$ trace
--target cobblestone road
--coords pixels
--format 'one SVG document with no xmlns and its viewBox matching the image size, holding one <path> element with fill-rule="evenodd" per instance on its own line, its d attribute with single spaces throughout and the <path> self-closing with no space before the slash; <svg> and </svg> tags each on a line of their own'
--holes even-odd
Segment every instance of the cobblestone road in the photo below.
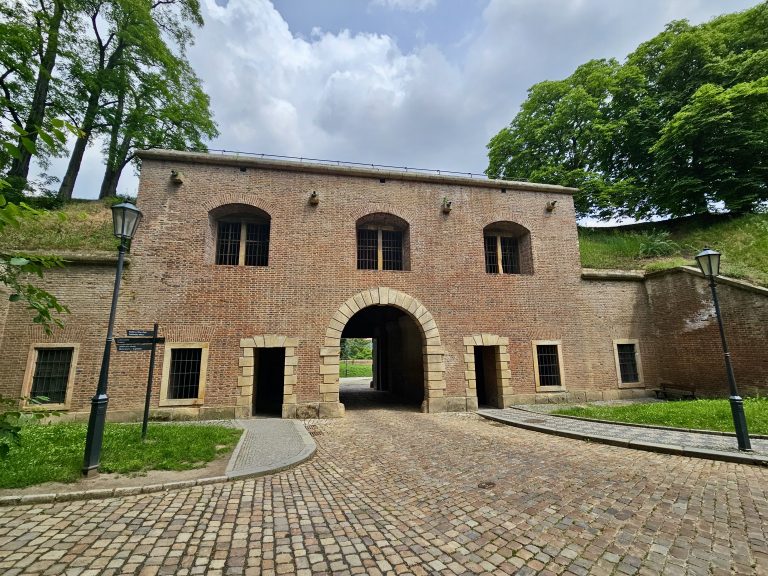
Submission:
<svg viewBox="0 0 768 576">
<path fill-rule="evenodd" d="M 569 440 L 496 424 L 474 415 L 431 415 L 391 410 L 350 410 L 344 420 L 309 423 L 319 449 L 313 460 L 295 469 L 272 476 L 142 496 L 0 509 L 0 574 L 294 574 L 607 574 L 768 574 L 768 469 L 642 452 Z"/>
</svg>

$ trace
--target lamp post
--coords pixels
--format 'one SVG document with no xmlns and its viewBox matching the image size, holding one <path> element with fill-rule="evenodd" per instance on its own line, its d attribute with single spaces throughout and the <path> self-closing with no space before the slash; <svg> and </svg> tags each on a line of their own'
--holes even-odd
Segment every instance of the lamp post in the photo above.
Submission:
<svg viewBox="0 0 768 576">
<path fill-rule="evenodd" d="M 121 203 L 112 207 L 114 234 L 120 241 L 118 252 L 118 260 L 106 340 L 96 394 L 92 399 L 91 409 L 86 438 L 84 460 L 82 471 L 85 476 L 89 476 L 98 472 L 105 420 L 108 402 L 107 390 L 111 348 L 113 339 L 113 328 L 127 242 L 132 239 L 143 214 L 132 203 Z"/>
<path fill-rule="evenodd" d="M 721 338 L 730 393 L 729 399 L 739 450 L 746 451 L 751 451 L 751 447 L 743 405 L 743 401 L 738 392 L 732 367 L 730 355 L 724 331 L 716 288 L 715 278 L 719 275 L 720 261 L 720 252 L 706 248 L 695 257 L 703 274 L 708 278 L 711 290 Z"/>
</svg>

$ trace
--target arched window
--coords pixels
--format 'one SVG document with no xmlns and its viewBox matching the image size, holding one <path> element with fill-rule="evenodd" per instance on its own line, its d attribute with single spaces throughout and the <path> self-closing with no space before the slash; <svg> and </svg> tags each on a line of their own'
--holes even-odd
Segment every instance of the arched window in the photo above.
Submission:
<svg viewBox="0 0 768 576">
<path fill-rule="evenodd" d="M 487 273 L 500 274 L 533 274 L 533 262 L 531 248 L 530 232 L 524 227 L 512 222 L 496 222 L 485 227 L 483 232 L 484 236 L 485 267 Z"/>
<path fill-rule="evenodd" d="M 216 240 L 216 245 L 214 263 L 219 265 L 267 266 L 269 257 L 270 216 L 262 210 L 251 206 L 240 204 L 232 204 L 217 208 L 210 213 L 212 231 Z"/>
<path fill-rule="evenodd" d="M 375 213 L 364 216 L 356 222 L 357 246 L 357 268 L 363 270 L 410 270 L 408 223 L 401 218 L 388 213 Z"/>
</svg>

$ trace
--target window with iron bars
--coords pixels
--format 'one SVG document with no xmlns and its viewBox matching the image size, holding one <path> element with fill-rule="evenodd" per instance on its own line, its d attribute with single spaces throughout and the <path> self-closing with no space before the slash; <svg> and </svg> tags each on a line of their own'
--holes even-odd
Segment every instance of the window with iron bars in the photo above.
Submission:
<svg viewBox="0 0 768 576">
<path fill-rule="evenodd" d="M 218 228 L 216 258 L 216 264 L 223 265 L 268 266 L 270 226 L 269 222 L 239 221 L 219 221 Z"/>
<path fill-rule="evenodd" d="M 484 235 L 484 246 L 486 269 L 486 273 L 521 274 L 518 239 L 514 237 L 495 235 Z"/>
<path fill-rule="evenodd" d="M 171 350 L 171 356 L 168 393 L 168 399 L 174 400 L 179 399 L 196 399 L 199 395 L 200 376 L 202 355 L 202 349 L 198 348 L 175 348 Z"/>
<path fill-rule="evenodd" d="M 621 383 L 636 383 L 640 381 L 636 353 L 636 347 L 634 343 L 616 344 L 617 350 Z"/>
<path fill-rule="evenodd" d="M 552 386 L 557 387 L 562 386 L 559 358 L 558 344 L 536 344 L 536 352 L 538 376 L 538 385 L 542 387 Z"/>
<path fill-rule="evenodd" d="M 36 361 L 30 394 L 31 398 L 45 398 L 42 403 L 61 404 L 65 403 L 73 354 L 73 348 L 37 348 L 36 353 Z"/>
<path fill-rule="evenodd" d="M 357 228 L 357 268 L 363 270 L 403 270 L 403 232 L 399 230 L 391 230 L 380 228 Z"/>
</svg>

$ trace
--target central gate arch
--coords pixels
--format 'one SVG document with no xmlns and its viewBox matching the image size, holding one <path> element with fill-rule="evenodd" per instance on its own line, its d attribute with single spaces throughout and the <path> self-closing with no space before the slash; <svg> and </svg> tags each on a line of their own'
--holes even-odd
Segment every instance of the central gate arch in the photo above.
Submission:
<svg viewBox="0 0 768 576">
<path fill-rule="evenodd" d="M 339 416 L 343 415 L 343 407 L 339 401 L 339 374 L 340 348 L 342 333 L 347 323 L 357 312 L 372 306 L 392 306 L 404 312 L 413 319 L 421 331 L 423 347 L 424 385 L 424 400 L 421 407 L 423 412 L 440 412 L 445 410 L 445 374 L 444 349 L 436 323 L 432 315 L 416 298 L 397 290 L 386 287 L 377 287 L 357 293 L 342 304 L 332 317 L 326 330 L 324 344 L 320 349 L 321 403 L 337 403 Z"/>
</svg>

